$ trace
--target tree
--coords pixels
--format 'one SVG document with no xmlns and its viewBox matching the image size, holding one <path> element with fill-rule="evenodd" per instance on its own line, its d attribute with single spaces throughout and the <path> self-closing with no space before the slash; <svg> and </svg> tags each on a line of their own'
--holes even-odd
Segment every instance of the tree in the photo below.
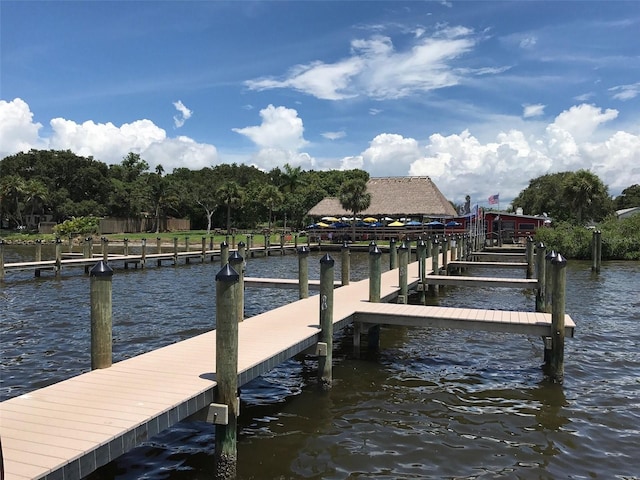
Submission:
<svg viewBox="0 0 640 480">
<path fill-rule="evenodd" d="M 581 169 L 568 176 L 564 185 L 565 195 L 569 204 L 571 205 L 573 215 L 578 224 L 582 224 L 586 220 L 598 221 L 603 219 L 607 215 L 612 212 L 612 203 L 608 193 L 608 189 L 598 176 L 587 170 Z"/>
<path fill-rule="evenodd" d="M 231 209 L 240 206 L 244 199 L 244 193 L 241 187 L 234 181 L 226 181 L 217 191 L 217 195 L 221 203 L 226 206 L 227 215 L 226 218 L 226 224 L 227 234 L 229 234 L 231 229 L 230 227 L 231 223 Z"/>
<path fill-rule="evenodd" d="M 27 186 L 23 178 L 17 175 L 5 175 L 0 181 L 0 203 L 2 215 L 12 220 L 15 225 L 19 227 L 23 225 L 22 211 L 23 201 Z"/>
<path fill-rule="evenodd" d="M 356 179 L 347 181 L 341 186 L 338 197 L 343 208 L 353 213 L 352 226 L 352 241 L 355 241 L 355 230 L 357 213 L 363 211 L 369 207 L 371 200 L 371 194 L 367 192 L 367 183 L 362 180 Z"/>
<path fill-rule="evenodd" d="M 615 200 L 615 208 L 618 210 L 640 206 L 640 185 L 635 184 L 624 189 L 621 194 Z"/>
<path fill-rule="evenodd" d="M 274 210 L 281 208 L 285 197 L 275 185 L 268 184 L 263 186 L 258 195 L 258 201 L 267 207 L 269 212 L 268 221 L 268 225 L 269 231 L 271 231 L 272 223 L 272 214 Z"/>
</svg>

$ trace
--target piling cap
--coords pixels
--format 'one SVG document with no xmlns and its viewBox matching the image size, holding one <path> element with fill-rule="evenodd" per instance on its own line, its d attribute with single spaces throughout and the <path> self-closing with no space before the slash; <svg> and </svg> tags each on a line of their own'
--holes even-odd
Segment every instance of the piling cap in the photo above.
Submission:
<svg viewBox="0 0 640 480">
<path fill-rule="evenodd" d="M 545 248 L 545 244 L 541 241 L 538 245 L 538 248 Z"/>
<path fill-rule="evenodd" d="M 244 248 L 246 244 L 244 242 L 240 241 L 238 244 L 238 248 Z"/>
<path fill-rule="evenodd" d="M 90 277 L 109 277 L 113 275 L 113 271 L 105 261 L 101 260 L 90 270 Z"/>
<path fill-rule="evenodd" d="M 240 277 L 236 270 L 233 269 L 231 265 L 228 262 L 215 276 L 216 281 L 229 282 L 234 282 L 238 281 Z"/>
<path fill-rule="evenodd" d="M 308 247 L 306 246 L 302 246 L 298 248 L 298 254 L 304 255 L 305 254 L 309 254 L 310 251 Z"/>
<path fill-rule="evenodd" d="M 555 251 L 556 250 L 551 250 L 550 252 L 546 254 L 545 259 L 548 260 L 552 260 L 556 258 L 557 254 Z"/>
<path fill-rule="evenodd" d="M 322 265 L 324 265 L 333 266 L 335 262 L 333 258 L 327 253 L 321 258 L 320 263 Z"/>
<path fill-rule="evenodd" d="M 228 247 L 228 243 L 226 241 L 222 241 L 221 243 L 221 247 L 224 248 Z"/>
<path fill-rule="evenodd" d="M 382 251 L 380 249 L 377 245 L 375 245 L 370 249 L 369 254 L 373 256 L 380 256 L 382 255 Z"/>
<path fill-rule="evenodd" d="M 240 255 L 238 251 L 233 251 L 228 260 L 230 264 L 234 265 L 240 263 L 244 261 L 243 257 Z"/>
<path fill-rule="evenodd" d="M 565 257 L 564 257 L 559 253 L 558 253 L 555 258 L 551 259 L 551 263 L 555 265 L 562 265 L 560 266 L 566 265 L 567 261 Z"/>
<path fill-rule="evenodd" d="M 400 247 L 398 248 L 401 250 L 408 250 L 408 247 L 406 241 L 403 241 Z"/>
<path fill-rule="evenodd" d="M 342 246 L 343 249 L 348 249 L 349 247 L 348 241 L 344 240 Z"/>
</svg>

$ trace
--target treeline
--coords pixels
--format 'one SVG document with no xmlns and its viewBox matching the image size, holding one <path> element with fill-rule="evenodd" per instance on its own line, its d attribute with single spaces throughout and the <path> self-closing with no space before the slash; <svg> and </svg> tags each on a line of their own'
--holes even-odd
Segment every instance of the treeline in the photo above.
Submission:
<svg viewBox="0 0 640 480">
<path fill-rule="evenodd" d="M 156 227 L 163 216 L 190 218 L 192 229 L 209 229 L 213 227 L 255 228 L 262 224 L 270 225 L 274 220 L 293 228 L 304 227 L 306 212 L 326 196 L 336 196 L 342 184 L 349 180 L 368 181 L 368 173 L 362 170 L 303 171 L 300 167 L 285 166 L 265 172 L 248 165 L 226 164 L 195 170 L 179 168 L 168 174 L 160 165 L 150 172 L 148 163 L 137 154 L 129 153 L 120 164 L 108 165 L 91 157 L 80 156 L 70 151 L 33 150 L 0 159 L 0 218 L 10 229 L 25 226 L 26 215 L 51 215 L 54 222 L 61 222 L 72 217 L 105 216 L 138 218 L 144 216 L 156 219 Z"/>
</svg>

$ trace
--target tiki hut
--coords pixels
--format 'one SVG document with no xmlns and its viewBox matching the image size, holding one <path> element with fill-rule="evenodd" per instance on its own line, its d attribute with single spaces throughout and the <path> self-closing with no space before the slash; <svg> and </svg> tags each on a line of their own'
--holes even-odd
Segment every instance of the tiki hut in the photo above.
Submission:
<svg viewBox="0 0 640 480">
<path fill-rule="evenodd" d="M 367 190 L 371 195 L 371 203 L 368 209 L 362 212 L 358 212 L 358 216 L 380 218 L 384 217 L 421 219 L 428 218 L 446 218 L 456 216 L 457 212 L 429 177 L 393 177 L 371 178 L 367 184 Z M 314 206 L 307 214 L 312 217 L 336 216 L 335 217 L 351 216 L 352 212 L 347 211 L 342 207 L 338 198 L 334 197 L 327 197 Z"/>
</svg>

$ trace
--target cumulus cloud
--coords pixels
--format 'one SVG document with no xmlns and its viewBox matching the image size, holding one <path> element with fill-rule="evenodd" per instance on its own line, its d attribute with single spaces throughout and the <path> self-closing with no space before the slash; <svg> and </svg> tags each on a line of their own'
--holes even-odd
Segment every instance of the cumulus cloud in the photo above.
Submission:
<svg viewBox="0 0 640 480">
<path fill-rule="evenodd" d="M 192 116 L 192 111 L 183 104 L 181 100 L 176 101 L 178 102 L 173 102 L 174 106 L 179 113 L 180 114 L 173 117 L 175 127 L 178 128 L 182 127 L 186 121 Z"/>
<path fill-rule="evenodd" d="M 198 143 L 186 137 L 168 138 L 165 131 L 146 118 L 117 126 L 112 123 L 96 123 L 90 120 L 80 123 L 62 118 L 55 118 L 50 121 L 51 133 L 48 138 L 42 138 L 37 134 L 43 125 L 33 122 L 33 115 L 25 102 L 19 98 L 10 102 L 0 101 L 0 158 L 5 156 L 32 149 L 45 149 L 70 150 L 81 156 L 90 156 L 108 164 L 120 163 L 129 152 L 137 153 L 150 164 L 151 169 L 160 164 L 168 171 L 178 167 L 199 168 L 217 163 L 218 159 L 216 146 Z"/>
<path fill-rule="evenodd" d="M 266 77 L 246 81 L 244 85 L 253 90 L 263 90 L 279 88 L 290 88 L 326 100 L 339 100 L 364 95 L 377 99 L 394 99 L 408 96 L 416 92 L 423 92 L 458 85 L 466 75 L 500 73 L 504 68 L 484 67 L 476 70 L 456 68 L 456 59 L 472 51 L 479 41 L 479 37 L 466 27 L 444 25 L 430 36 L 420 35 L 413 36 L 410 47 L 398 51 L 389 37 L 378 34 L 366 39 L 352 39 L 350 56 L 333 63 L 317 61 L 295 66 L 282 78 Z"/>
<path fill-rule="evenodd" d="M 42 124 L 33 121 L 33 115 L 27 103 L 19 98 L 17 98 L 12 101 L 0 100 L 0 158 L 22 151 L 26 151 L 32 148 L 40 149 L 44 149 L 48 148 L 48 142 L 44 139 L 40 138 L 39 134 Z"/>
<path fill-rule="evenodd" d="M 523 117 L 526 118 L 534 117 L 543 115 L 544 111 L 545 105 L 539 104 L 536 104 L 532 105 L 524 105 L 523 108 Z"/>
</svg>

